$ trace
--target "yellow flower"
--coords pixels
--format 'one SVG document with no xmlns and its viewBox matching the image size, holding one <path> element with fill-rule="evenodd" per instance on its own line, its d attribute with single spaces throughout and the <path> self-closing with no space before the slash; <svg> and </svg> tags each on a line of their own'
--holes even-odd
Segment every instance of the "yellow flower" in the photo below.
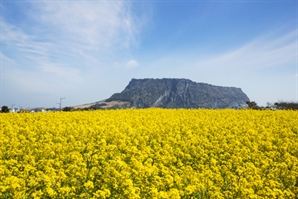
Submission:
<svg viewBox="0 0 298 199">
<path fill-rule="evenodd" d="M 247 110 L 165 109 L 151 108 L 153 109 L 135 109 L 62 112 L 25 114 L 0 114 L 0 197 L 24 198 L 28 197 L 37 198 L 49 197 L 54 198 L 177 198 L 183 197 L 206 198 L 294 198 L 298 193 L 297 185 L 298 146 L 297 125 L 298 111 L 266 111 Z"/>
<path fill-rule="evenodd" d="M 95 188 L 94 187 L 94 185 L 92 181 L 89 181 L 85 183 L 84 182 L 84 186 L 87 190 Z"/>
</svg>

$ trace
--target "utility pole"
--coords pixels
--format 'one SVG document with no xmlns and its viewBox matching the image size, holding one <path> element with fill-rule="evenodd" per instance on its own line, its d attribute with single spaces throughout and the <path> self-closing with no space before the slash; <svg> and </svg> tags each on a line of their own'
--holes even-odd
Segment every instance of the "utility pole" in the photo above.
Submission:
<svg viewBox="0 0 298 199">
<path fill-rule="evenodd" d="M 61 112 L 62 103 L 62 99 L 66 99 L 64 98 L 60 98 L 60 110 Z"/>
</svg>

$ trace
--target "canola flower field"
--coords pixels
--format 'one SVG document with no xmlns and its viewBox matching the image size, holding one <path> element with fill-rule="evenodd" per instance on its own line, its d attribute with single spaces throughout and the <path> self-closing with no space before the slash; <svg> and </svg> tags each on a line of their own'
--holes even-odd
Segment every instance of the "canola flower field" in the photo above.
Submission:
<svg viewBox="0 0 298 199">
<path fill-rule="evenodd" d="M 0 198 L 149 198 L 211 198 L 298 198 L 298 111 L 243 110 L 171 109 L 154 109 L 99 110 L 95 111 L 38 113 L 0 114 Z"/>
</svg>

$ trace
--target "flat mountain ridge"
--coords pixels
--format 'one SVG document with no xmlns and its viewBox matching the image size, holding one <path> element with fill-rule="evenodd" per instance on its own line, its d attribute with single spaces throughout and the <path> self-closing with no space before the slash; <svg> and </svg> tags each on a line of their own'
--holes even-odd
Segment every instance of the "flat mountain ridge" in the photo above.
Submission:
<svg viewBox="0 0 298 199">
<path fill-rule="evenodd" d="M 92 106 L 92 108 L 127 108 L 131 107 L 142 108 L 154 107 L 171 108 L 239 108 L 246 107 L 246 101 L 250 101 L 245 93 L 240 88 L 232 87 L 215 86 L 210 84 L 194 82 L 188 79 L 168 78 L 159 79 L 148 78 L 144 79 L 132 79 L 122 92 L 113 94 L 110 98 L 99 102 Z M 111 106 L 112 103 L 115 106 Z"/>
</svg>

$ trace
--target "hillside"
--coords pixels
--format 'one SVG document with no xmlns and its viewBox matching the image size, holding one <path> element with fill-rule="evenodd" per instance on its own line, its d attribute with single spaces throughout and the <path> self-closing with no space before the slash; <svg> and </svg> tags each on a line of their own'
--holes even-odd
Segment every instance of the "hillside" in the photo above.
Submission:
<svg viewBox="0 0 298 199">
<path fill-rule="evenodd" d="M 216 86 L 204 83 L 197 83 L 187 79 L 174 79 L 170 78 L 156 79 L 151 79 L 132 79 L 126 87 L 121 93 L 116 93 L 106 100 L 99 102 L 92 106 L 93 108 L 130 107 L 143 108 L 152 107 L 175 108 L 237 108 L 246 107 L 246 103 L 249 99 L 245 93 L 240 88 Z M 111 103 L 115 106 L 110 106 Z"/>
</svg>

